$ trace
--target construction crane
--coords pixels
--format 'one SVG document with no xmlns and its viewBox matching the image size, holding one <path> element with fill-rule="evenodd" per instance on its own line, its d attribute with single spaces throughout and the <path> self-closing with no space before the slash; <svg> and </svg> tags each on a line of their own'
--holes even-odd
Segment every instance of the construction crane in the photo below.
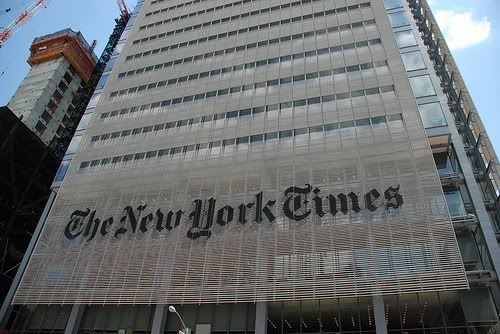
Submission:
<svg viewBox="0 0 500 334">
<path fill-rule="evenodd" d="M 125 0 L 117 0 L 118 6 L 121 13 L 123 17 L 129 17 L 130 15 L 130 13 L 124 1 Z"/>
<path fill-rule="evenodd" d="M 48 0 L 36 0 L 29 6 L 20 14 L 6 27 L 0 32 L 0 49 L 7 42 L 12 35 L 16 32 L 34 16 L 42 9 L 46 7 Z"/>
</svg>

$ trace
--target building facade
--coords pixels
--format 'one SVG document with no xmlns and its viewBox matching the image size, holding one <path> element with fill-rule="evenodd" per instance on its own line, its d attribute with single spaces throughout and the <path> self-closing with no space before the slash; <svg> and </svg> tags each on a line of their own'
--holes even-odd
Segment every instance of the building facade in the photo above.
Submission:
<svg viewBox="0 0 500 334">
<path fill-rule="evenodd" d="M 382 333 L 495 333 L 498 329 L 500 251 L 496 237 L 498 229 L 498 161 L 471 100 L 425 0 L 334 0 L 140 1 L 68 151 L 67 165 L 56 178 L 58 192 L 42 222 L 30 255 L 3 312 L 10 313 L 10 332 L 175 332 L 184 327 L 167 306 L 174 305 L 188 327 L 198 333 L 321 333 L 345 332 Z"/>
<path fill-rule="evenodd" d="M 69 122 L 74 106 L 74 100 L 82 86 L 88 81 L 96 64 L 96 60 L 92 50 L 80 33 L 67 29 L 52 34 L 37 38 L 33 42 L 31 46 L 31 53 L 27 63 L 31 64 L 31 69 L 7 105 L 32 131 L 36 133 L 45 144 L 49 145 L 63 134 L 65 125 Z"/>
</svg>

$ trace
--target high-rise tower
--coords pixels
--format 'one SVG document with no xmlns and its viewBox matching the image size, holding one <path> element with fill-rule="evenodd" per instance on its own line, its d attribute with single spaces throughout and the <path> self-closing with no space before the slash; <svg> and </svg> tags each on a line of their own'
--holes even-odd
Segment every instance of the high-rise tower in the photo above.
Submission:
<svg viewBox="0 0 500 334">
<path fill-rule="evenodd" d="M 81 34 L 67 29 L 52 34 L 37 38 L 33 42 L 31 48 L 31 55 L 27 62 L 31 65 L 31 69 L 8 104 L 9 108 L 33 131 L 37 134 L 46 145 L 50 145 L 53 141 L 60 137 L 64 130 L 65 125 L 69 122 L 74 106 L 73 101 L 79 89 L 89 80 L 96 64 L 96 60 L 92 50 Z"/>
<path fill-rule="evenodd" d="M 242 333 L 425 332 L 492 333 L 498 330 L 498 278 L 500 254 L 496 236 L 498 217 L 497 159 L 457 69 L 425 1 L 379 0 L 308 0 L 170 1 L 139 2 L 125 35 L 102 93 L 97 94 L 82 128 L 86 129 L 56 197 L 11 302 L 17 313 L 10 328 L 14 331 L 68 330 L 85 332 L 127 330 L 156 333 L 175 332 L 186 326 L 198 333 Z M 186 324 L 168 313 L 168 305 L 174 305 Z M 59 319 L 51 323 L 32 319 Z"/>
</svg>

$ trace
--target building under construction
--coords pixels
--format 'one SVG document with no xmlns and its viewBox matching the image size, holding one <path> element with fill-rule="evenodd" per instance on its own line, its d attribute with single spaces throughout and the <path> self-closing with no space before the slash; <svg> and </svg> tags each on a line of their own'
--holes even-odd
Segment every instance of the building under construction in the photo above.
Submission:
<svg viewBox="0 0 500 334">
<path fill-rule="evenodd" d="M 31 52 L 28 62 L 31 66 L 29 73 L 23 81 L 10 101 L 8 106 L 30 129 L 36 133 L 45 144 L 49 145 L 61 136 L 75 109 L 76 100 L 81 89 L 89 80 L 96 65 L 96 61 L 93 51 L 79 32 L 75 32 L 70 29 L 66 29 L 55 33 L 35 39 L 31 46 Z"/>
</svg>

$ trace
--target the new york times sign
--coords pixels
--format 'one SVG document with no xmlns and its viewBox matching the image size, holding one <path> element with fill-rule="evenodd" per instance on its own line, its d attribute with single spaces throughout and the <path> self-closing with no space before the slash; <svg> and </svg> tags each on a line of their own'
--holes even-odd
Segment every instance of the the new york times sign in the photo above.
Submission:
<svg viewBox="0 0 500 334">
<path fill-rule="evenodd" d="M 269 200 L 264 203 L 264 194 L 261 192 L 255 195 L 252 202 L 238 204 L 234 206 L 227 205 L 217 210 L 215 198 L 194 200 L 192 204 L 192 211 L 174 210 L 167 211 L 160 209 L 148 210 L 147 204 L 141 205 L 135 208 L 128 206 L 124 208 L 123 215 L 119 218 L 109 217 L 105 219 L 98 218 L 95 210 L 77 210 L 72 213 L 64 232 L 65 237 L 71 240 L 81 238 L 86 241 L 90 241 L 99 236 L 105 236 L 112 233 L 116 239 L 126 234 L 144 233 L 151 231 L 158 233 L 167 233 L 180 225 L 184 218 L 188 217 L 191 226 L 186 235 L 189 239 L 210 238 L 212 234 L 211 228 L 216 224 L 222 227 L 229 224 L 265 223 L 271 224 L 275 222 L 276 200 Z M 320 217 L 329 216 L 346 215 L 351 212 L 357 214 L 364 210 L 372 212 L 379 210 L 391 211 L 400 208 L 403 204 L 403 196 L 399 193 L 400 187 L 390 187 L 381 193 L 377 190 L 373 189 L 361 197 L 354 192 L 323 196 L 319 188 L 307 184 L 303 187 L 294 186 L 287 188 L 284 194 L 286 198 L 281 209 L 284 216 L 294 221 L 299 222 L 314 214 Z M 250 210 L 254 211 L 254 221 L 248 221 Z"/>
</svg>

